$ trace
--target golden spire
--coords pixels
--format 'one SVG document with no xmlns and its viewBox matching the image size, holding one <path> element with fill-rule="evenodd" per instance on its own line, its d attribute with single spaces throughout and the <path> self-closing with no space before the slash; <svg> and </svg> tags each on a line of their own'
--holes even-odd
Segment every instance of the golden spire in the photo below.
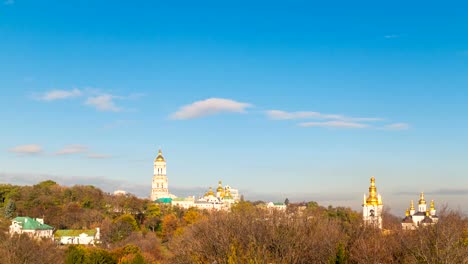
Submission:
<svg viewBox="0 0 468 264">
<path fill-rule="evenodd" d="M 410 210 L 415 210 L 414 206 L 414 202 L 412 199 L 411 201 Z"/>
<path fill-rule="evenodd" d="M 429 216 L 430 214 L 429 210 L 426 211 L 426 216 Z"/>
<path fill-rule="evenodd" d="M 377 191 L 375 185 L 375 178 L 372 176 L 370 180 L 371 184 L 369 188 L 369 196 L 366 201 L 366 204 L 369 205 L 377 205 L 379 204 L 379 200 L 377 196 Z"/>
<path fill-rule="evenodd" d="M 426 202 L 424 198 L 424 194 L 425 193 L 421 192 L 420 197 L 419 204 L 426 204 Z"/>
<path fill-rule="evenodd" d="M 156 161 L 165 161 L 164 157 L 163 157 L 161 149 L 159 149 L 158 154 L 158 155 L 155 160 Z"/>
<path fill-rule="evenodd" d="M 409 209 L 406 209 L 405 215 L 408 217 L 409 215 L 410 217 L 410 213 Z"/>
<path fill-rule="evenodd" d="M 430 210 L 432 211 L 435 210 L 434 200 L 431 200 L 430 206 Z"/>
</svg>

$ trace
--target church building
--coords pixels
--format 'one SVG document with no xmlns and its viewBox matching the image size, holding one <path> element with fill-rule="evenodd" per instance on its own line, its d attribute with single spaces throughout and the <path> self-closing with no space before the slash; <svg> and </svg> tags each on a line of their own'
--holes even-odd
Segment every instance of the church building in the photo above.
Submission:
<svg viewBox="0 0 468 264">
<path fill-rule="evenodd" d="M 402 221 L 402 228 L 406 230 L 413 230 L 420 226 L 425 226 L 434 224 L 438 222 L 438 216 L 436 215 L 436 211 L 434 203 L 434 200 L 431 201 L 429 210 L 427 210 L 427 206 L 426 201 L 424 197 L 424 193 L 421 191 L 420 198 L 418 204 L 418 210 L 416 213 L 413 200 L 411 200 L 410 208 L 406 210 L 405 217 Z"/>
<path fill-rule="evenodd" d="M 381 196 L 377 192 L 375 184 L 375 178 L 372 176 L 370 180 L 371 184 L 369 190 L 369 194 L 368 198 L 364 193 L 363 206 L 363 219 L 365 224 L 373 226 L 382 229 L 382 219 L 383 205 Z"/>
</svg>

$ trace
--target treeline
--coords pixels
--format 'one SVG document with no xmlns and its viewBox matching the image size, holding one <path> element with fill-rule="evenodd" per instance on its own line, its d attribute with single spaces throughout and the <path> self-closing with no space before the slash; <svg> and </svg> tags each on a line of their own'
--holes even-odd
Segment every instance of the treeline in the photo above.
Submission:
<svg viewBox="0 0 468 264">
<path fill-rule="evenodd" d="M 468 263 L 468 219 L 457 212 L 442 210 L 439 223 L 434 226 L 423 227 L 415 231 L 402 231 L 397 218 L 385 211 L 384 222 L 384 231 L 364 226 L 359 213 L 344 207 L 323 207 L 314 202 L 289 205 L 286 212 L 272 211 L 259 207 L 259 203 L 241 202 L 234 206 L 230 212 L 211 212 L 192 209 L 186 210 L 155 204 L 148 200 L 129 195 L 111 195 L 91 186 L 61 186 L 51 181 L 45 181 L 33 186 L 0 185 L 1 230 L 6 231 L 12 217 L 17 215 L 44 218 L 46 223 L 58 229 L 76 229 L 101 227 L 102 243 L 96 247 L 74 246 L 59 246 L 50 241 L 35 241 L 23 236 L 10 236 L 0 231 L 0 263 L 151 263 L 349 263 Z"/>
</svg>

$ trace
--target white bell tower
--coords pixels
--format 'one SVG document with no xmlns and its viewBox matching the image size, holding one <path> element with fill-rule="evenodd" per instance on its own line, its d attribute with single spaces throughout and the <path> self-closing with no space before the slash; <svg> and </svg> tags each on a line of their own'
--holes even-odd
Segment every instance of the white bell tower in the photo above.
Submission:
<svg viewBox="0 0 468 264">
<path fill-rule="evenodd" d="M 160 198 L 168 198 L 170 197 L 168 189 L 168 182 L 166 174 L 166 162 L 163 156 L 162 157 L 162 152 L 163 151 L 159 150 L 158 155 L 155 159 L 154 162 L 154 174 L 152 182 L 152 186 L 151 199 L 152 201 L 156 200 Z"/>
<path fill-rule="evenodd" d="M 375 178 L 371 176 L 371 184 L 369 188 L 369 194 L 368 198 L 364 193 L 363 206 L 363 219 L 365 224 L 373 226 L 382 229 L 382 217 L 383 205 L 381 195 L 377 194 L 377 190 L 375 184 Z"/>
</svg>

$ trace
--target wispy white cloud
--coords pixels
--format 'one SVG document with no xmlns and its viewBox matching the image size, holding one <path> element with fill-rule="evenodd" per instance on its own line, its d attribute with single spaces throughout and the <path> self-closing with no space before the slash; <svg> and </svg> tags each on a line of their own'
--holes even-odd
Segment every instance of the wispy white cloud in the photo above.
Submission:
<svg viewBox="0 0 468 264">
<path fill-rule="evenodd" d="M 110 94 L 103 94 L 101 95 L 93 96 L 88 98 L 85 103 L 85 104 L 93 107 L 100 111 L 105 111 L 118 112 L 122 110 L 122 109 L 115 104 L 114 99 L 120 98 L 122 97 L 112 95 Z"/>
<path fill-rule="evenodd" d="M 299 126 L 304 127 L 318 127 L 337 128 L 367 128 L 370 126 L 367 124 L 359 123 L 355 122 L 337 121 L 326 121 L 324 122 L 304 122 L 299 124 Z"/>
<path fill-rule="evenodd" d="M 389 39 L 393 39 L 402 37 L 400 35 L 392 34 L 388 35 L 385 35 L 384 38 Z"/>
<path fill-rule="evenodd" d="M 269 111 L 265 111 L 266 115 L 271 119 L 276 120 L 283 120 L 304 119 L 309 119 L 307 118 L 316 119 L 340 119 L 344 118 L 343 116 L 339 115 L 327 114 L 323 114 L 318 112 L 304 111 L 293 112 L 289 112 L 278 110 L 267 110 Z"/>
<path fill-rule="evenodd" d="M 87 155 L 87 158 L 94 159 L 105 159 L 112 158 L 112 155 L 105 154 L 91 153 Z"/>
<path fill-rule="evenodd" d="M 273 120 L 284 120 L 307 119 L 321 119 L 338 120 L 350 122 L 372 122 L 385 120 L 383 118 L 363 117 L 350 117 L 338 114 L 325 114 L 318 112 L 307 111 L 289 112 L 284 111 L 280 110 L 269 110 L 265 112 L 268 117 Z"/>
<path fill-rule="evenodd" d="M 82 94 L 83 94 L 81 90 L 74 88 L 76 89 L 68 90 L 53 90 L 46 92 L 38 97 L 36 98 L 43 101 L 51 101 L 67 99 L 82 96 Z"/>
<path fill-rule="evenodd" d="M 83 145 L 75 144 L 73 145 L 69 145 L 59 150 L 54 154 L 57 155 L 62 155 L 77 154 L 86 152 L 88 149 L 88 147 Z"/>
<path fill-rule="evenodd" d="M 186 119 L 191 119 L 203 117 L 217 114 L 222 113 L 230 112 L 239 113 L 245 113 L 247 108 L 252 107 L 252 105 L 248 103 L 244 103 L 235 101 L 230 99 L 218 98 L 210 98 L 208 99 L 194 102 L 194 103 L 182 107 L 175 113 L 170 116 L 173 119 L 177 119 L 181 120 Z"/>
<path fill-rule="evenodd" d="M 388 130 L 405 130 L 409 129 L 409 124 L 405 123 L 392 123 L 394 124 L 389 124 L 383 127 L 383 129 Z"/>
<path fill-rule="evenodd" d="M 37 144 L 28 144 L 26 145 L 20 145 L 9 149 L 9 152 L 21 154 L 38 154 L 42 152 L 42 146 Z"/>
</svg>

